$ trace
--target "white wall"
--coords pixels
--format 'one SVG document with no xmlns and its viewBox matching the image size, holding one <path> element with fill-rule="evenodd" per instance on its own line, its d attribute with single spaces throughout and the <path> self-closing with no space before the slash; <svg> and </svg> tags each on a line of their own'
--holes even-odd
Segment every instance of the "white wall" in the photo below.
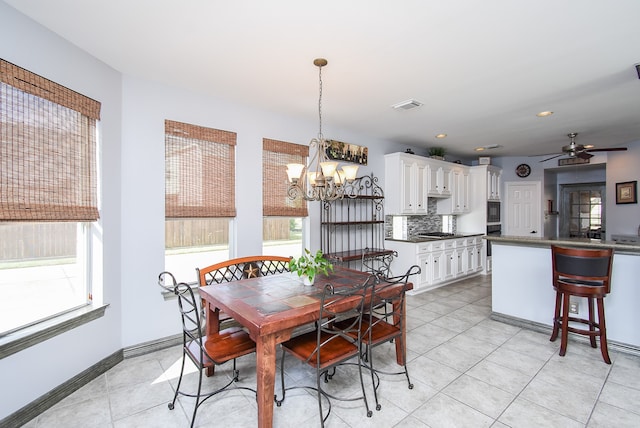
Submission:
<svg viewBox="0 0 640 428">
<path fill-rule="evenodd" d="M 104 301 L 110 304 L 104 317 L 6 358 L 0 361 L 0 385 L 12 385 L 12 394 L 4 394 L 0 415 L 0 420 L 111 354 L 123 348 L 162 338 L 180 332 L 174 301 L 163 301 L 156 283 L 158 274 L 164 267 L 164 120 L 169 119 L 237 132 L 237 166 L 236 189 L 237 218 L 236 255 L 260 254 L 262 247 L 262 216 L 260 208 L 262 197 L 261 153 L 263 137 L 304 144 L 317 134 L 318 124 L 238 105 L 129 76 L 123 76 L 25 17 L 0 1 L 0 57 L 66 86 L 101 102 L 103 196 L 100 227 L 104 242 L 98 287 L 104 287 Z M 384 154 L 405 149 L 381 140 L 334 128 L 328 123 L 323 126 L 326 137 L 369 147 L 369 164 L 358 175 L 374 173 L 384 187 Z M 311 224 L 311 249 L 319 248 L 319 203 L 311 203 L 309 207 Z"/>
<path fill-rule="evenodd" d="M 614 234 L 637 235 L 640 223 L 640 204 L 616 204 L 616 183 L 630 181 L 636 181 L 640 180 L 640 140 L 628 146 L 629 151 L 623 152 L 609 152 L 606 177 L 607 199 L 607 238 Z"/>
<path fill-rule="evenodd" d="M 104 251 L 95 268 L 99 276 L 96 286 L 104 289 L 103 299 L 110 304 L 103 317 L 57 337 L 0 360 L 0 383 L 3 387 L 0 419 L 8 415 L 104 358 L 122 348 L 121 327 L 121 285 L 122 274 L 120 260 L 121 237 L 120 190 L 121 79 L 120 74 L 18 13 L 4 2 L 0 2 L 0 57 L 6 60 L 43 76 L 101 102 L 101 120 L 103 173 L 109 178 L 103 180 L 101 219 L 95 232 L 98 239 L 102 239 Z"/>
</svg>

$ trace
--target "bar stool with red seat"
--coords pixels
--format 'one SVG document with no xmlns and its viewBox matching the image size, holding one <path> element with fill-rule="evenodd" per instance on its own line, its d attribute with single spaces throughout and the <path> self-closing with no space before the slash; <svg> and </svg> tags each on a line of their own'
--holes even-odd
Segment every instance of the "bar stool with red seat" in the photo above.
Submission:
<svg viewBox="0 0 640 428">
<path fill-rule="evenodd" d="M 610 292 L 613 255 L 613 249 L 583 249 L 551 246 L 552 254 L 553 286 L 556 291 L 556 300 L 552 334 L 550 340 L 555 341 L 561 329 L 561 345 L 559 355 L 564 356 L 567 348 L 568 332 L 589 336 L 592 348 L 597 348 L 596 336 L 600 338 L 601 353 L 605 362 L 611 364 L 607 346 L 604 304 L 604 299 Z M 569 315 L 570 296 L 586 298 L 588 307 L 588 319 Z M 597 303 L 598 318 L 596 322 L 594 311 L 594 298 Z M 586 324 L 588 328 L 579 328 L 575 323 Z M 570 321 L 574 326 L 569 325 Z"/>
</svg>

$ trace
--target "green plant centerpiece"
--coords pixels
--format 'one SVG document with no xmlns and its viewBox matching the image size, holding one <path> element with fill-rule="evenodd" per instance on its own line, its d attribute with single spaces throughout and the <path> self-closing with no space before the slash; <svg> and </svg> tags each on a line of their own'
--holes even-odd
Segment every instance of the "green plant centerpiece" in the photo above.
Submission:
<svg viewBox="0 0 640 428">
<path fill-rule="evenodd" d="M 429 156 L 433 158 L 441 159 L 445 159 L 444 158 L 446 151 L 444 148 L 440 147 L 433 147 L 429 149 Z"/>
<path fill-rule="evenodd" d="M 322 273 L 326 275 L 333 271 L 333 266 L 323 255 L 322 251 L 318 250 L 315 255 L 305 248 L 303 253 L 299 258 L 292 257 L 289 262 L 290 271 L 297 273 L 299 277 L 302 277 L 306 285 L 310 285 L 313 284 L 314 280 L 318 273 Z"/>
</svg>

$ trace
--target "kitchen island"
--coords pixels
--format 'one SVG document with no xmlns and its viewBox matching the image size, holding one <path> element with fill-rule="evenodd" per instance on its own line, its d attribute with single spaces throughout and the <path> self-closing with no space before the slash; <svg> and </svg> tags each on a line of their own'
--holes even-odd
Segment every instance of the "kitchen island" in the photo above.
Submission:
<svg viewBox="0 0 640 428">
<path fill-rule="evenodd" d="M 611 285 L 611 293 L 604 299 L 609 349 L 640 353 L 640 244 L 622 244 L 611 241 L 588 239 L 537 238 L 500 236 L 489 236 L 484 238 L 492 243 L 492 318 L 501 321 L 551 333 L 555 299 L 555 292 L 552 285 L 551 245 L 555 245 L 580 248 L 614 248 L 614 254 Z M 584 316 L 587 311 L 586 299 L 573 298 L 578 304 L 579 316 Z"/>
</svg>

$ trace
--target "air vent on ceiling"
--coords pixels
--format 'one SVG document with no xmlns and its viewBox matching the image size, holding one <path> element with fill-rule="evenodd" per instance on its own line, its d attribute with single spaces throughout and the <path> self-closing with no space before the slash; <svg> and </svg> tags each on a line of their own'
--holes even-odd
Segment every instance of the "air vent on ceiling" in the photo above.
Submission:
<svg viewBox="0 0 640 428">
<path fill-rule="evenodd" d="M 390 106 L 395 109 L 407 110 L 419 107 L 423 105 L 424 104 L 420 102 L 413 99 L 409 99 Z"/>
</svg>

